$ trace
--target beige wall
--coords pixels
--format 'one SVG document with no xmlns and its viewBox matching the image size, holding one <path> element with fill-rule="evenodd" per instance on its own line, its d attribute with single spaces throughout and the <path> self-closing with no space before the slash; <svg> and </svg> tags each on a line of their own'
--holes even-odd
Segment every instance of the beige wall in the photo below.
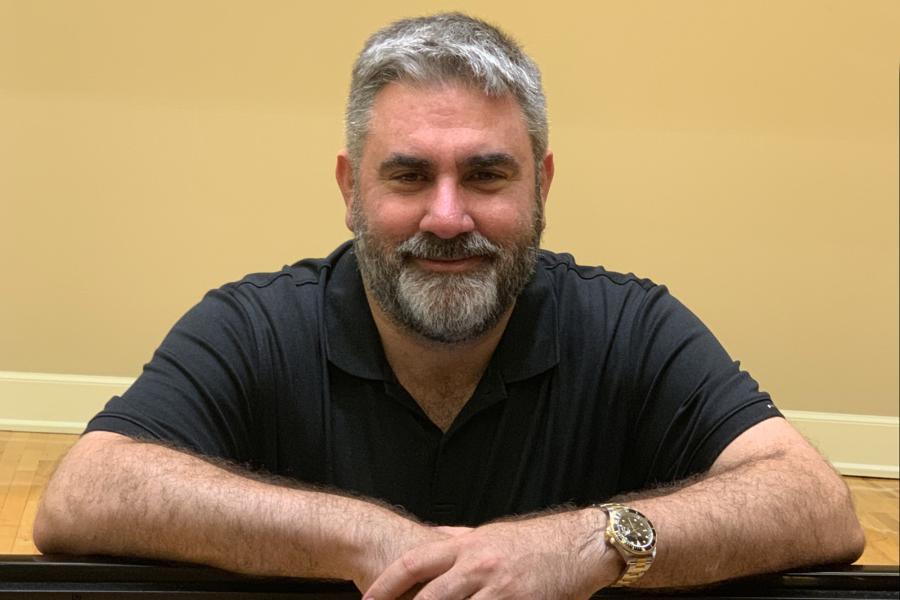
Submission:
<svg viewBox="0 0 900 600">
<path fill-rule="evenodd" d="M 394 18 L 445 8 L 466 9 L 505 26 L 543 66 L 558 174 L 551 194 L 545 247 L 572 252 L 583 263 L 599 263 L 662 281 L 700 315 L 785 409 L 898 415 L 898 80 L 900 4 L 895 1 L 521 2 L 441 2 L 316 3 L 277 1 L 74 1 L 0 0 L 0 370 L 135 376 L 174 320 L 208 289 L 252 271 L 271 270 L 305 256 L 322 256 L 346 237 L 339 195 L 332 181 L 333 156 L 342 144 L 342 107 L 351 62 L 368 32 Z"/>
</svg>

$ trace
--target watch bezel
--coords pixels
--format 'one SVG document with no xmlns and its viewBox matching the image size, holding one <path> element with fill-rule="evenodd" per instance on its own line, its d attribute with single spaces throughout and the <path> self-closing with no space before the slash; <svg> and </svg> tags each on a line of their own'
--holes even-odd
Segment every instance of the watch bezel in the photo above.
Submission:
<svg viewBox="0 0 900 600">
<path fill-rule="evenodd" d="M 622 506 L 607 511 L 609 522 L 607 528 L 608 536 L 624 549 L 635 556 L 649 556 L 654 553 L 657 536 L 655 529 L 650 521 L 643 514 L 636 510 L 629 507 Z M 625 513 L 631 515 L 639 520 L 650 532 L 650 539 L 645 543 L 641 544 L 628 538 L 617 529 Z"/>
</svg>

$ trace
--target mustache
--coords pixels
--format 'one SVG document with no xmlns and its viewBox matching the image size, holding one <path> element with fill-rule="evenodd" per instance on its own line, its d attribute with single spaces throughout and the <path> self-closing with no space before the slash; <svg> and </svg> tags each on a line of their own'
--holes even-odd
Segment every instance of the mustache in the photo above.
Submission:
<svg viewBox="0 0 900 600">
<path fill-rule="evenodd" d="M 501 251 L 500 247 L 490 241 L 478 232 L 472 232 L 463 234 L 450 239 L 442 239 L 429 232 L 419 232 L 396 247 L 396 253 L 405 258 L 413 258 L 439 260 L 457 260 L 479 256 L 486 257 L 496 257 Z"/>
</svg>

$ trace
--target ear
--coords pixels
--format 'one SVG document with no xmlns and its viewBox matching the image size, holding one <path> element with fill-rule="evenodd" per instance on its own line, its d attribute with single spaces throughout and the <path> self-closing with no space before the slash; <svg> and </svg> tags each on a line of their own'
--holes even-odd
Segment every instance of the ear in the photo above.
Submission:
<svg viewBox="0 0 900 600">
<path fill-rule="evenodd" d="M 344 200 L 345 206 L 345 223 L 350 232 L 354 231 L 352 220 L 352 205 L 354 194 L 354 186 L 353 169 L 348 155 L 346 150 L 341 150 L 337 155 L 335 173 L 336 180 Z"/>
<path fill-rule="evenodd" d="M 553 152 L 548 150 L 541 164 L 541 196 L 542 203 L 545 207 L 549 192 L 549 189 L 553 179 L 555 166 Z"/>
</svg>

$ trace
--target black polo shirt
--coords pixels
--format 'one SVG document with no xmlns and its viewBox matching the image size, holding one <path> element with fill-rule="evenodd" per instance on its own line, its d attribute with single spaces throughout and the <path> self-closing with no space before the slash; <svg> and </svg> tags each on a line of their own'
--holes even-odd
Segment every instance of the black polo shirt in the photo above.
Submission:
<svg viewBox="0 0 900 600">
<path fill-rule="evenodd" d="M 576 265 L 571 256 L 542 251 L 534 277 L 519 298 L 503 336 L 476 391 L 446 433 L 434 425 L 396 379 L 387 362 L 365 297 L 351 246 L 345 243 L 326 259 L 302 261 L 277 273 L 253 275 L 210 292 L 176 324 L 130 390 L 111 400 L 86 428 L 158 440 L 305 482 L 353 491 L 398 505 L 430 523 L 474 525 L 504 515 L 523 513 L 565 503 L 582 505 L 705 471 L 729 442 L 753 424 L 780 414 L 753 380 L 732 361 L 705 326 L 662 287 L 644 279 Z"/>
</svg>

